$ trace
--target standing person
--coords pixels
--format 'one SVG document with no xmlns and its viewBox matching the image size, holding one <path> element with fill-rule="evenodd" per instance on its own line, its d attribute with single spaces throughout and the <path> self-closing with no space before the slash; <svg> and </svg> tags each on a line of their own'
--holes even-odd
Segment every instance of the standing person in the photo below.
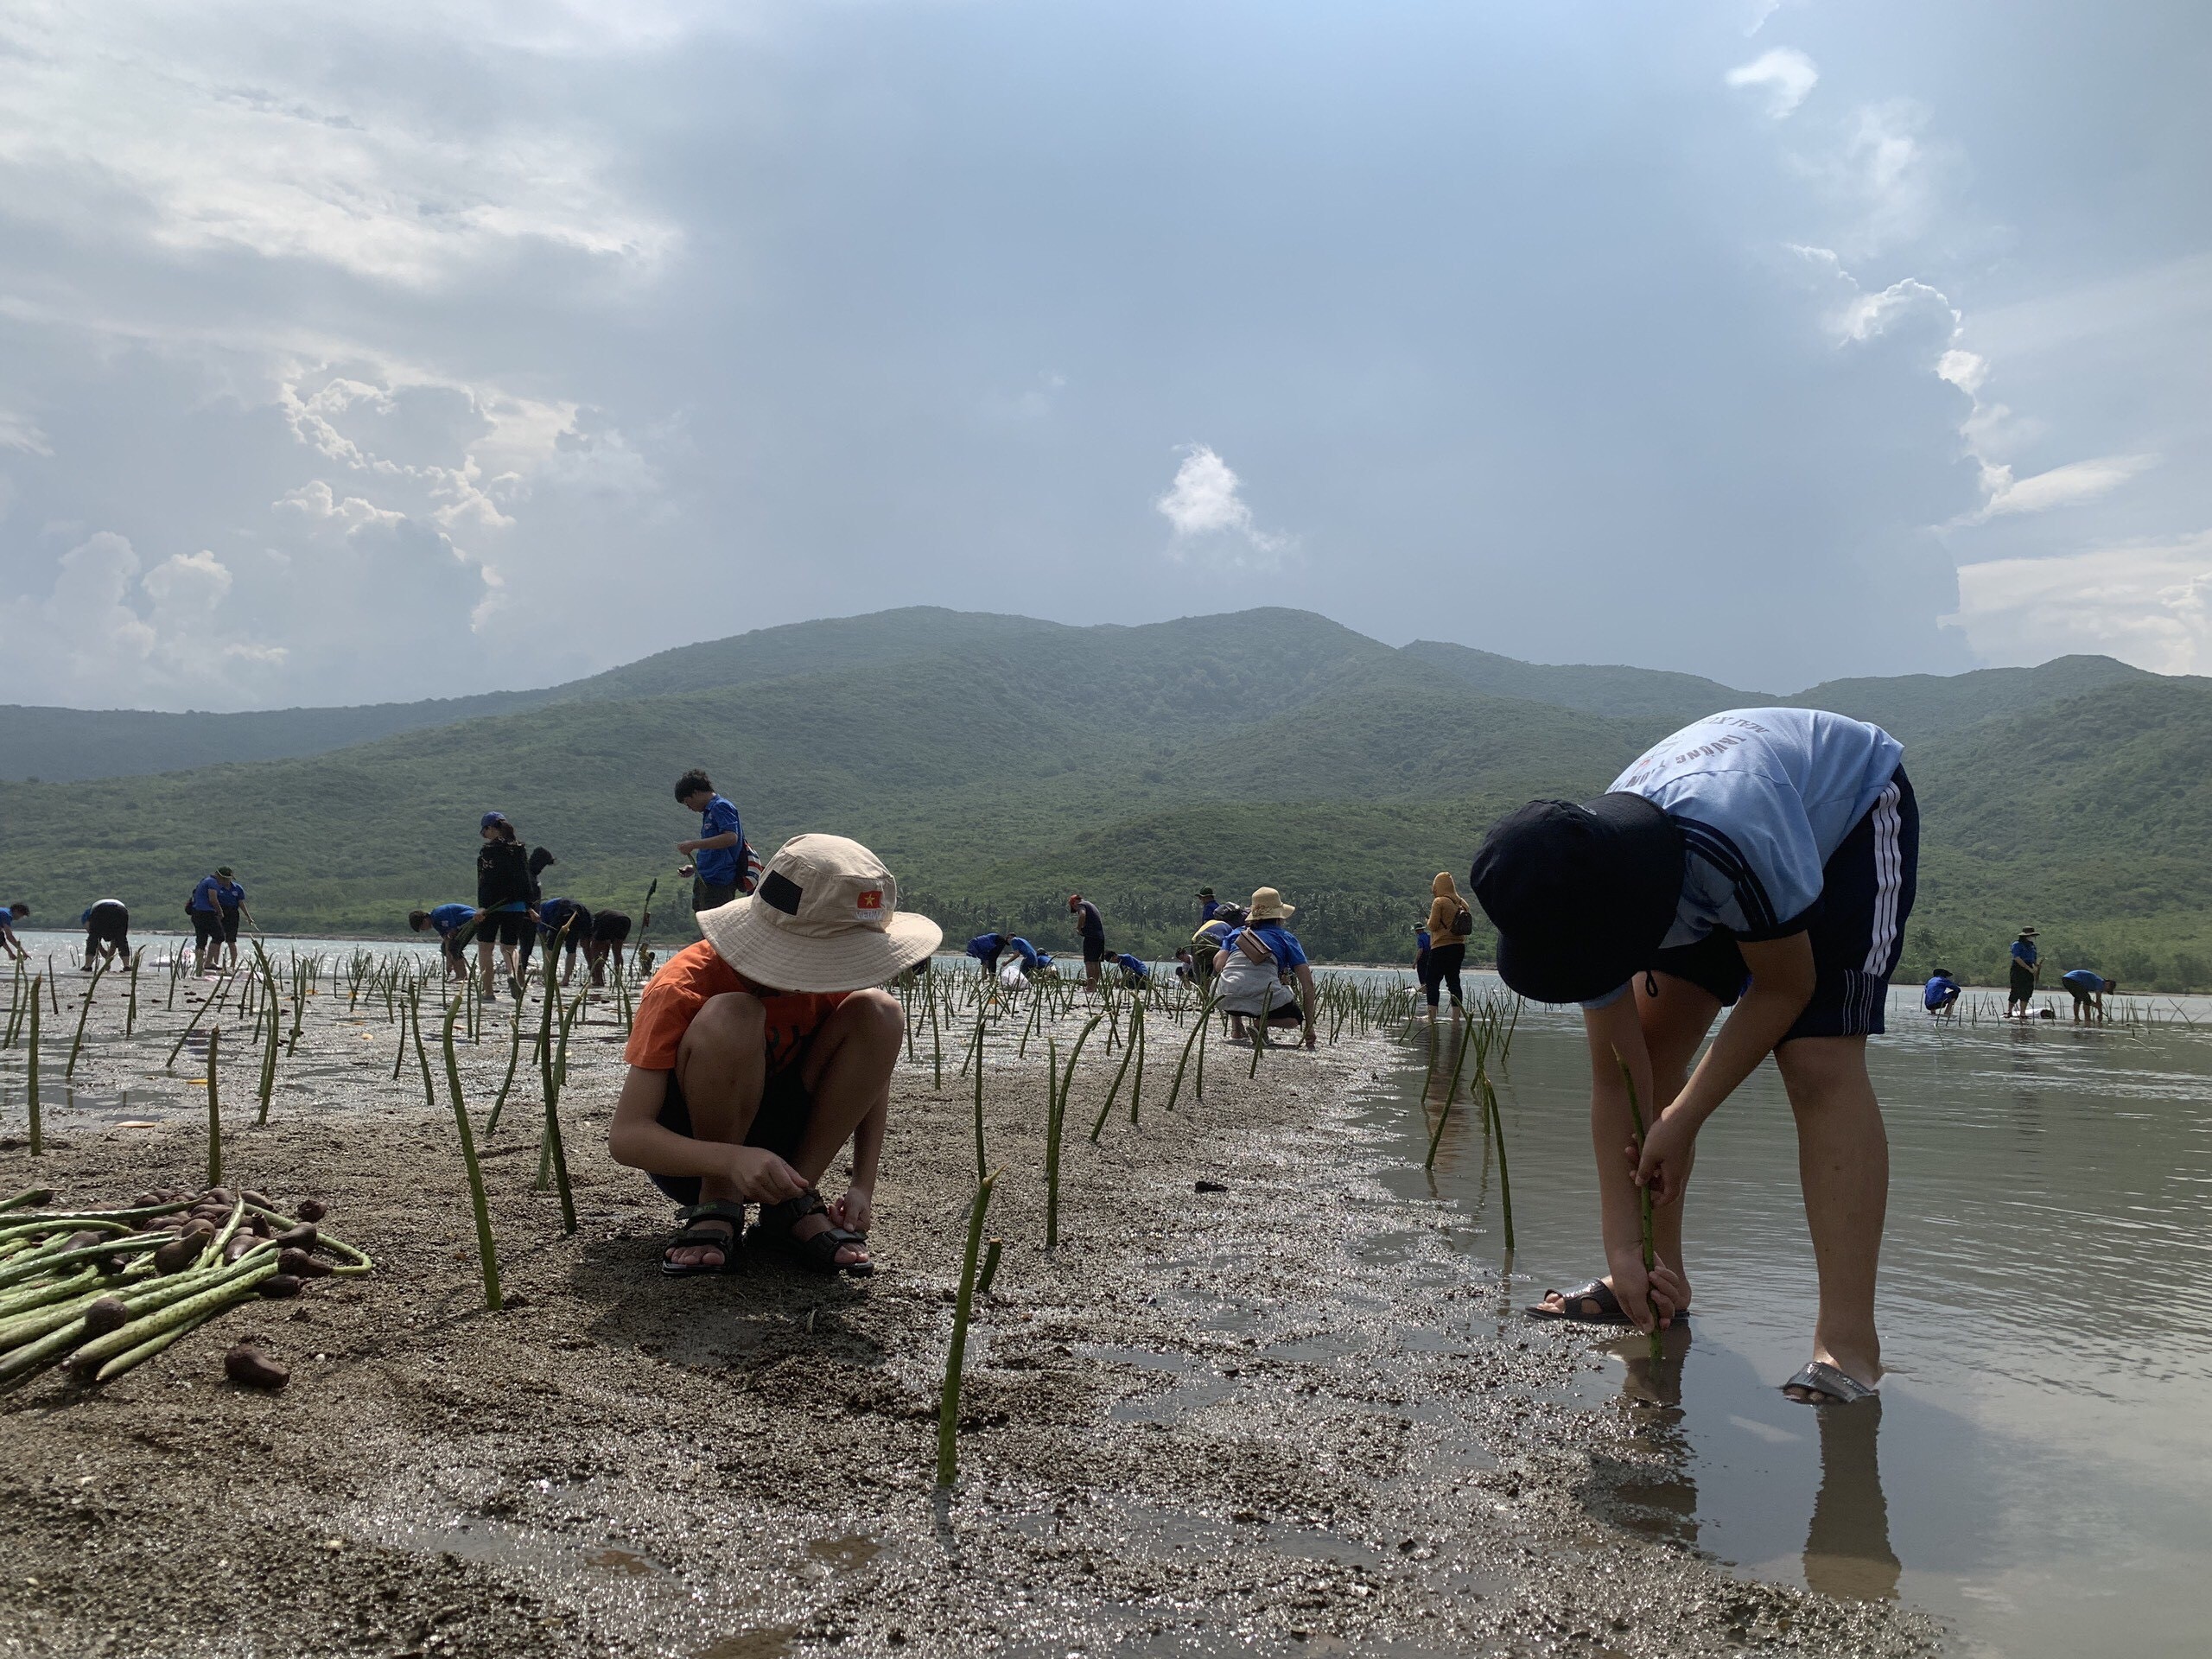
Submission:
<svg viewBox="0 0 2212 1659">
<path fill-rule="evenodd" d="M 1437 1014 L 1440 988 L 1448 985 L 1452 1007 L 1456 1013 L 1463 1009 L 1462 973 L 1467 939 L 1474 928 L 1471 910 L 1459 893 L 1450 873 L 1438 873 L 1432 884 L 1433 899 L 1427 920 L 1430 967 L 1425 990 L 1432 1018 Z"/>
<path fill-rule="evenodd" d="M 629 1068 L 613 1112 L 607 1146 L 615 1161 L 642 1170 L 679 1205 L 680 1230 L 662 1253 L 662 1271 L 672 1276 L 725 1271 L 735 1262 L 748 1202 L 761 1206 L 751 1247 L 770 1246 L 818 1274 L 872 1273 L 867 1241 L 888 1116 L 890 1086 L 906 1031 L 899 1001 L 880 988 L 931 954 L 943 936 L 935 922 L 898 911 L 896 880 L 868 849 L 841 836 L 805 834 L 785 844 L 768 864 L 756 895 L 704 912 L 702 939 L 673 956 L 641 995 L 624 1058 Z M 827 1203 L 816 1188 L 849 1141 L 851 1178 L 843 1196 Z"/>
<path fill-rule="evenodd" d="M 685 808 L 701 814 L 700 837 L 676 843 L 677 851 L 693 860 L 681 870 L 693 878 L 694 914 L 729 903 L 752 888 L 745 883 L 745 844 L 740 815 L 735 805 L 716 791 L 704 771 L 695 768 L 683 774 L 674 785 L 675 797 Z"/>
<path fill-rule="evenodd" d="M 1198 890 L 1197 896 L 1201 905 L 1201 924 L 1212 920 L 1221 907 L 1217 900 L 1215 891 L 1211 886 L 1205 886 Z"/>
<path fill-rule="evenodd" d="M 2074 1020 L 2078 1023 L 2088 1019 L 2102 1023 L 2107 1018 L 2102 1000 L 2105 995 L 2116 991 L 2117 982 L 2088 969 L 2076 969 L 2063 974 L 2060 980 L 2072 995 Z"/>
<path fill-rule="evenodd" d="M 434 929 L 441 941 L 446 978 L 466 980 L 468 975 L 464 951 L 470 925 L 480 913 L 473 906 L 454 901 L 426 910 L 419 908 L 410 911 L 408 919 L 410 929 L 416 932 Z"/>
<path fill-rule="evenodd" d="M 626 912 L 611 909 L 602 909 L 593 913 L 587 958 L 592 986 L 604 986 L 607 968 L 610 959 L 618 975 L 620 971 L 624 949 L 632 928 L 632 919 Z"/>
<path fill-rule="evenodd" d="M 559 953 L 563 959 L 558 967 L 558 982 L 565 987 L 581 955 L 585 951 L 594 919 L 592 912 L 576 900 L 559 897 L 538 901 L 537 911 L 540 941 L 543 952 L 543 970 L 550 982 L 556 972 L 555 956 Z M 568 927 L 564 940 L 562 935 L 563 926 Z"/>
<path fill-rule="evenodd" d="M 1297 907 L 1284 903 L 1277 889 L 1263 887 L 1255 890 L 1247 913 L 1249 920 L 1230 933 L 1220 955 L 1219 1004 L 1230 1018 L 1230 1041 L 1243 1041 L 1244 1020 L 1252 1020 L 1254 1041 L 1262 1040 L 1266 1024 L 1303 1025 L 1303 1044 L 1309 1051 L 1316 1046 L 1318 994 L 1307 958 L 1298 938 L 1285 925 Z"/>
<path fill-rule="evenodd" d="M 2026 1017 L 2040 975 L 2040 959 L 2037 944 L 2037 929 L 2031 926 L 2023 928 L 2010 949 L 2008 1000 L 2005 1011 L 2006 1017 L 2012 1017 L 2017 1007 L 2021 1017 Z"/>
<path fill-rule="evenodd" d="M 226 866 L 218 868 L 215 873 L 220 882 L 216 895 L 221 908 L 222 922 L 222 939 L 229 966 L 235 970 L 238 965 L 237 939 L 241 918 L 251 924 L 250 913 L 245 909 L 245 890 L 236 881 L 232 868 Z"/>
<path fill-rule="evenodd" d="M 1432 963 L 1433 938 L 1425 918 L 1414 925 L 1414 964 L 1418 986 L 1428 1001 L 1433 1012 L 1435 1006 L 1435 993 L 1432 984 Z"/>
<path fill-rule="evenodd" d="M 1923 986 L 1923 1008 L 1929 1014 L 1938 1016 L 1949 1014 L 1960 998 L 1962 989 L 1948 969 L 1937 965 Z"/>
<path fill-rule="evenodd" d="M 532 937 L 534 877 L 530 868 L 530 853 L 505 815 L 495 810 L 484 813 L 480 823 L 480 844 L 477 860 L 477 901 L 476 935 L 482 996 L 486 1001 L 498 1000 L 493 972 L 495 947 L 502 962 L 512 993 L 518 1003 L 524 995 L 520 975 Z"/>
<path fill-rule="evenodd" d="M 1098 988 L 1103 963 L 1107 954 L 1103 919 L 1096 905 L 1086 899 L 1079 893 L 1071 895 L 1067 907 L 1075 918 L 1085 966 L 1086 988 L 1095 992 Z"/>
<path fill-rule="evenodd" d="M 1886 995 L 1916 893 L 1919 817 L 1897 741 L 1873 725 L 1808 709 L 1750 709 L 1711 715 L 1647 750 L 1596 803 L 1532 802 L 1493 826 L 1470 871 L 1474 893 L 1499 931 L 1498 972 L 1510 988 L 1535 1001 L 1580 1004 L 1592 1072 L 1591 1127 L 1598 1162 L 1607 1276 L 1535 1305 L 1538 1316 L 1653 1328 L 1688 1313 L 1692 1294 L 1681 1257 L 1682 1198 L 1699 1130 L 1763 1060 L 1772 1054 L 1796 1116 L 1805 1207 L 1818 1271 L 1820 1300 L 1809 1363 L 1783 1385 L 1789 1399 L 1815 1405 L 1871 1398 L 1883 1373 L 1874 1300 L 1889 1176 L 1886 1132 L 1866 1065 L 1866 1037 L 1883 1032 Z M 1647 1275 L 1641 1247 L 1638 1186 L 1654 1198 L 1654 1266 Z M 1638 1154 L 1622 1066 L 1632 1077 L 1647 1129 Z M 1720 1007 L 1733 1009 L 1693 1073 L 1688 1067 Z"/>
<path fill-rule="evenodd" d="M 199 880 L 188 900 L 186 912 L 194 929 L 194 955 L 197 971 L 203 978 L 219 970 L 222 955 L 222 906 L 220 893 L 229 873 L 226 867 Z"/>
<path fill-rule="evenodd" d="M 18 961 L 26 960 L 29 953 L 16 937 L 16 927 L 31 914 L 30 906 L 17 901 L 0 909 L 0 953 Z"/>
<path fill-rule="evenodd" d="M 111 962 L 128 963 L 131 953 L 128 938 L 130 918 L 127 906 L 120 900 L 107 899 L 98 901 L 83 912 L 80 919 L 87 932 L 84 970 L 90 974 L 103 957 Z"/>
</svg>

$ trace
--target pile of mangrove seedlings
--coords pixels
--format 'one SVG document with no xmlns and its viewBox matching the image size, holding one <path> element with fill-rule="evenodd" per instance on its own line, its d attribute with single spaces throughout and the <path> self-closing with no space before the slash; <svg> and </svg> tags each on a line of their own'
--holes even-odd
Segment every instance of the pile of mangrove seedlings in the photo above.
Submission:
<svg viewBox="0 0 2212 1659">
<path fill-rule="evenodd" d="M 373 1265 L 366 1255 L 321 1227 L 325 1208 L 313 1198 L 301 1200 L 286 1217 L 262 1193 L 216 1186 L 199 1192 L 164 1188 L 140 1193 L 128 1208 L 33 1213 L 51 1202 L 51 1192 L 33 1190 L 0 1204 L 0 1389 L 11 1389 L 51 1366 L 63 1365 L 88 1385 L 111 1382 L 245 1300 L 296 1297 L 318 1278 L 367 1274 Z M 226 1374 L 247 1387 L 281 1388 L 289 1374 L 248 1345 L 239 1344 L 226 1358 Z"/>
</svg>

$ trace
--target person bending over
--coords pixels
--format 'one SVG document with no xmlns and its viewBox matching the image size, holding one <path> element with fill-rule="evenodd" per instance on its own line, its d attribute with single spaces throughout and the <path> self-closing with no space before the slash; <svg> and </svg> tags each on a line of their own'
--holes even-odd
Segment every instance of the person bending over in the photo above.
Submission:
<svg viewBox="0 0 2212 1659">
<path fill-rule="evenodd" d="M 2117 990 L 2117 982 L 2088 969 L 2076 969 L 2063 974 L 2061 981 L 2072 996 L 2073 1020 L 2077 1023 L 2087 1021 L 2101 1022 L 2107 1019 L 2103 1001 L 2105 995 Z"/>
<path fill-rule="evenodd" d="M 477 861 L 478 912 L 475 923 L 482 996 L 486 1001 L 498 1000 L 494 976 L 494 954 L 497 950 L 513 996 L 519 1002 L 523 995 L 521 976 L 532 940 L 536 877 L 531 867 L 531 854 L 504 813 L 486 812 L 480 822 L 480 845 Z"/>
<path fill-rule="evenodd" d="M 544 971 L 550 978 L 554 974 L 556 950 L 563 958 L 559 966 L 559 982 L 565 987 L 585 950 L 594 919 L 593 912 L 575 900 L 559 897 L 541 900 L 537 907 L 540 940 L 544 957 Z"/>
<path fill-rule="evenodd" d="M 890 1084 L 905 1033 L 899 1001 L 880 987 L 933 952 L 943 935 L 934 921 L 898 912 L 896 880 L 868 849 L 843 837 L 811 833 L 788 842 L 768 863 L 755 894 L 701 913 L 703 938 L 671 958 L 641 995 L 625 1057 L 628 1068 L 610 1126 L 609 1151 L 616 1161 L 643 1171 L 679 1205 L 679 1230 L 663 1252 L 662 1271 L 673 1276 L 727 1270 L 736 1262 L 747 1203 L 760 1206 L 752 1240 L 819 1273 L 872 1273 L 866 1241 L 887 1122 Z M 851 1180 L 842 1197 L 825 1204 L 817 1187 L 847 1141 L 852 1143 Z"/>
<path fill-rule="evenodd" d="M 106 899 L 96 902 L 81 913 L 80 921 L 87 931 L 84 969 L 90 974 L 102 959 L 118 965 L 128 963 L 131 952 L 128 939 L 130 919 L 128 908 L 120 899 Z"/>
<path fill-rule="evenodd" d="M 1120 971 L 1122 986 L 1126 988 L 1136 988 L 1149 985 L 1152 981 L 1152 970 L 1147 963 L 1132 954 L 1122 953 L 1113 959 Z"/>
<path fill-rule="evenodd" d="M 1316 1047 L 1318 994 L 1306 956 L 1296 937 L 1284 925 L 1297 908 L 1283 902 L 1277 889 L 1263 887 L 1254 892 L 1246 922 L 1229 934 L 1221 953 L 1218 982 L 1219 1005 L 1230 1016 L 1230 1041 L 1243 1041 L 1245 1020 L 1252 1021 L 1252 1040 L 1263 1041 L 1268 1025 L 1303 1026 L 1305 1047 Z"/>
<path fill-rule="evenodd" d="M 467 979 L 465 948 L 472 933 L 471 925 L 481 913 L 474 906 L 455 902 L 445 904 L 427 910 L 417 908 L 408 912 L 409 925 L 416 933 L 433 929 L 441 941 L 441 953 L 448 979 Z"/>
<path fill-rule="evenodd" d="M 964 955 L 979 962 L 981 976 L 988 978 L 996 974 L 1000 957 L 1007 946 L 1009 936 L 994 931 L 976 936 L 966 944 Z"/>
<path fill-rule="evenodd" d="M 621 970 L 624 949 L 632 930 L 632 918 L 626 912 L 608 908 L 593 912 L 588 953 L 590 982 L 594 987 L 603 986 L 610 960 L 618 976 Z"/>
<path fill-rule="evenodd" d="M 1803 1194 L 1821 1287 L 1810 1363 L 1783 1385 L 1791 1399 L 1813 1404 L 1871 1398 L 1883 1372 L 1873 1306 L 1889 1170 L 1885 1128 L 1866 1069 L 1866 1039 L 1884 1030 L 1884 1004 L 1916 892 L 1919 817 L 1898 741 L 1877 727 L 1815 709 L 1749 709 L 1714 715 L 1664 740 L 1635 761 L 1595 803 L 1533 802 L 1493 826 L 1470 872 L 1476 896 L 1499 931 L 1498 971 L 1509 987 L 1536 1001 L 1581 1004 L 1592 1076 L 1592 1118 L 1608 1274 L 1530 1308 L 1541 1316 L 1654 1327 L 1687 1313 L 1692 1295 L 1682 1259 L 1682 1198 L 1701 1127 L 1765 1057 L 1773 1055 L 1796 1121 Z M 1655 1199 L 1655 1266 L 1647 1278 L 1640 1246 L 1639 1185 Z M 1631 1076 L 1648 1129 L 1638 1151 L 1621 1065 Z M 1733 1009 L 1693 1073 L 1688 1067 L 1719 1008 Z"/>
<path fill-rule="evenodd" d="M 29 904 L 16 902 L 0 908 L 0 954 L 18 961 L 27 960 L 29 953 L 16 937 L 16 928 L 32 913 Z"/>
<path fill-rule="evenodd" d="M 1950 1014 L 1961 995 L 1961 988 L 1948 969 L 1937 965 L 1923 986 L 1923 1008 L 1929 1015 L 1940 1017 Z"/>
</svg>

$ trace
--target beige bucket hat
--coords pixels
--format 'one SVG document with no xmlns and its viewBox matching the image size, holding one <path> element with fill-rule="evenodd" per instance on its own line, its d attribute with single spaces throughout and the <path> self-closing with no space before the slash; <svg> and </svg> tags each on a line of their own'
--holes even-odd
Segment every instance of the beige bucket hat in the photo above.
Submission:
<svg viewBox="0 0 2212 1659">
<path fill-rule="evenodd" d="M 1262 887 L 1253 893 L 1249 914 L 1250 921 L 1285 920 L 1295 914 L 1297 907 L 1285 903 L 1277 889 L 1271 887 Z"/>
<path fill-rule="evenodd" d="M 806 834 L 787 842 L 768 862 L 755 893 L 698 913 L 697 920 L 705 937 L 732 969 L 766 989 L 815 992 L 849 991 L 883 984 L 933 952 L 943 937 L 940 925 L 921 916 L 898 913 L 896 880 L 874 852 L 854 840 L 830 835 Z"/>
</svg>

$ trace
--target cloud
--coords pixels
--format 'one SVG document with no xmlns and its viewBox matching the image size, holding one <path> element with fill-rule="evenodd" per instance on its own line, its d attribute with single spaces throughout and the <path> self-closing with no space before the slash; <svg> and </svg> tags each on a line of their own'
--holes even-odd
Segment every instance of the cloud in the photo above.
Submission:
<svg viewBox="0 0 2212 1659">
<path fill-rule="evenodd" d="M 1764 94 L 1767 115 L 1777 121 L 1786 118 L 1803 103 L 1819 80 L 1819 69 L 1807 54 L 1795 48 L 1778 48 L 1728 72 L 1725 83 L 1732 88 L 1757 90 Z"/>
<path fill-rule="evenodd" d="M 1174 537 L 1168 553 L 1179 562 L 1197 556 L 1235 568 L 1279 569 L 1292 538 L 1261 530 L 1240 493 L 1242 480 L 1209 445 L 1189 445 L 1168 492 L 1155 500 L 1154 508 L 1171 521 Z M 1235 550 L 1234 543 L 1240 540 L 1249 551 Z"/>
<path fill-rule="evenodd" d="M 2126 543 L 2065 556 L 1995 560 L 1960 567 L 1960 608 L 1944 622 L 1964 632 L 1977 654 L 1995 664 L 2032 664 L 2069 652 L 2101 652 L 2162 673 L 2212 673 L 2212 531 L 2171 542 Z"/>
<path fill-rule="evenodd" d="M 2107 494 L 2158 464 L 2154 454 L 2107 456 L 2069 463 L 2016 480 L 2012 466 L 1983 464 L 1982 479 L 1988 499 L 1974 522 L 2007 514 L 2035 512 L 2093 500 Z"/>
<path fill-rule="evenodd" d="M 47 435 L 33 420 L 0 408 L 0 449 L 10 449 L 32 456 L 48 457 L 52 452 Z"/>
</svg>

